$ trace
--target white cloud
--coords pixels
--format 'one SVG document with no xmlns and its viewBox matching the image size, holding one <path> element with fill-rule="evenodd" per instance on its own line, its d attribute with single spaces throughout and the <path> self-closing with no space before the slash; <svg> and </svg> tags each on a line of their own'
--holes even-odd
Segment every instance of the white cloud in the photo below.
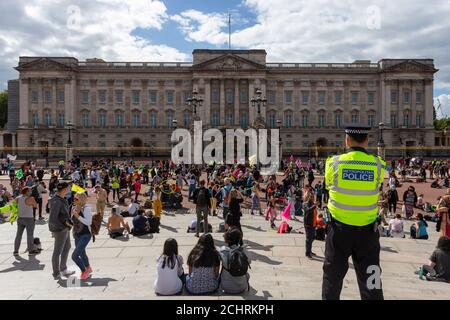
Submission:
<svg viewBox="0 0 450 320">
<path fill-rule="evenodd" d="M 449 95 L 443 94 L 436 98 L 440 101 L 441 106 L 441 110 L 437 110 L 437 117 L 440 118 L 445 117 L 449 117 L 450 115 L 450 93 Z M 436 106 L 438 106 L 438 102 L 436 100 L 435 105 Z"/>
<path fill-rule="evenodd" d="M 132 34 L 138 28 L 150 30 L 161 30 L 168 19 L 167 10 L 163 2 L 155 0 L 81 0 L 76 2 L 68 0 L 1 0 L 0 5 L 0 10 L 3 14 L 0 24 L 0 87 L 5 87 L 8 79 L 16 78 L 17 74 L 12 68 L 17 65 L 18 57 L 23 55 L 50 56 L 67 55 L 82 59 L 97 57 L 112 61 L 180 61 L 191 60 L 189 56 L 176 49 L 163 44 L 157 44 Z"/>
<path fill-rule="evenodd" d="M 186 37 L 186 40 L 191 41 L 201 42 L 205 41 L 218 46 L 222 45 L 223 43 L 227 41 L 228 37 L 226 33 L 221 32 L 222 29 L 228 25 L 228 14 L 214 13 L 205 13 L 195 10 L 188 10 L 173 16 L 170 18 L 179 24 L 181 30 Z"/>
<path fill-rule="evenodd" d="M 351 62 L 357 59 L 370 59 L 375 62 L 382 58 L 434 58 L 436 66 L 441 71 L 437 74 L 436 88 L 450 87 L 450 44 L 447 37 L 450 33 L 450 2 L 446 0 L 435 0 L 431 3 L 415 0 L 363 0 L 359 1 L 347 0 L 314 0 L 243 0 L 243 4 L 256 15 L 256 24 L 233 32 L 232 41 L 234 48 L 259 48 L 267 50 L 269 61 L 318 62 Z M 188 40 L 225 46 L 227 41 L 227 30 L 223 26 L 227 19 L 222 19 L 220 23 L 213 18 L 221 15 L 212 13 L 204 13 L 196 11 L 194 16 L 185 11 L 179 15 L 183 19 L 180 25 Z"/>
</svg>

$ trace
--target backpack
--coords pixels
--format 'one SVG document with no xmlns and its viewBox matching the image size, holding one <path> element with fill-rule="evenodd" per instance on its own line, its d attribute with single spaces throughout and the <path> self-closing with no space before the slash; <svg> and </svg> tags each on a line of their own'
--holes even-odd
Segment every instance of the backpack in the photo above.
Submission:
<svg viewBox="0 0 450 320">
<path fill-rule="evenodd" d="M 102 219 L 101 215 L 97 214 L 94 214 L 92 218 L 91 231 L 93 242 L 95 242 L 95 236 L 98 235 L 101 227 Z"/>
<path fill-rule="evenodd" d="M 200 188 L 197 197 L 196 202 L 197 206 L 202 207 L 208 206 L 207 205 L 206 194 L 207 190 L 204 188 Z"/>
<path fill-rule="evenodd" d="M 231 249 L 229 256 L 228 264 L 228 268 L 224 268 L 234 277 L 238 277 L 246 275 L 249 268 L 250 268 L 250 264 L 249 263 L 248 258 L 245 254 L 242 247 L 240 246 L 234 249 Z"/>
</svg>

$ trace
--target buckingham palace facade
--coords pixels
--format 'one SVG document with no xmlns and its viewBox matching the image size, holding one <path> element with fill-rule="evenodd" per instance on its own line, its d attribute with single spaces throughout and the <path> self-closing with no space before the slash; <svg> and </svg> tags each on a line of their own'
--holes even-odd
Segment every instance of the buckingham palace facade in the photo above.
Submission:
<svg viewBox="0 0 450 320">
<path fill-rule="evenodd" d="M 248 128 L 257 118 L 257 109 L 250 102 L 259 88 L 268 101 L 259 110 L 268 128 L 280 126 L 284 155 L 291 153 L 306 156 L 314 156 L 314 152 L 342 148 L 344 141 L 343 125 L 349 123 L 363 123 L 374 127 L 370 136 L 370 146 L 376 147 L 379 137 L 379 123 L 384 123 L 383 138 L 388 149 L 387 154 L 395 154 L 402 148 L 426 148 L 435 144 L 435 132 L 433 126 L 433 78 L 437 70 L 432 59 L 383 59 L 376 63 L 364 60 L 347 63 L 266 63 L 266 50 L 201 50 L 193 50 L 193 62 L 138 62 L 108 62 L 98 58 L 81 61 L 71 57 L 21 57 L 16 68 L 20 75 L 19 80 L 9 81 L 10 100 L 8 126 L 0 138 L 1 146 L 19 154 L 34 152 L 37 157 L 45 150 L 56 156 L 63 154 L 70 136 L 74 152 L 82 155 L 111 154 L 115 156 L 128 153 L 131 147 L 146 156 L 169 155 L 171 145 L 170 136 L 176 119 L 178 127 L 191 127 L 194 118 L 193 109 L 185 103 L 195 88 L 204 102 L 197 108 L 195 116 L 202 120 L 204 128 Z M 67 123 L 73 124 L 69 130 Z"/>
</svg>

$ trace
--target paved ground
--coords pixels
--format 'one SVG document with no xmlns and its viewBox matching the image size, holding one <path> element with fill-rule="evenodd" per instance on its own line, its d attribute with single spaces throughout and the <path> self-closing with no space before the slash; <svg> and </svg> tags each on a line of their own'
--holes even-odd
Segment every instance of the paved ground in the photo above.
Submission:
<svg viewBox="0 0 450 320">
<path fill-rule="evenodd" d="M 189 222 L 194 218 L 194 214 L 184 213 L 170 213 L 163 215 L 161 233 L 146 237 L 115 240 L 109 238 L 103 228 L 95 243 L 89 243 L 88 254 L 94 271 L 92 279 L 81 283 L 81 287 L 72 288 L 70 284 L 54 281 L 51 275 L 51 257 L 53 242 L 46 224 L 37 225 L 35 234 L 42 240 L 43 253 L 31 259 L 25 253 L 18 260 L 12 256 L 13 244 L 16 228 L 7 223 L 0 225 L 0 288 L 2 292 L 1 299 L 168 299 L 155 296 L 153 286 L 156 273 L 155 261 L 162 251 L 162 245 L 168 237 L 176 238 L 180 247 L 180 253 L 186 259 L 196 240 L 192 234 L 187 234 L 186 229 Z M 298 233 L 279 235 L 270 229 L 267 222 L 261 217 L 244 214 L 242 220 L 245 242 L 248 246 L 253 261 L 251 272 L 251 290 L 244 295 L 230 296 L 218 295 L 203 297 L 179 296 L 174 299 L 320 299 L 324 243 L 315 241 L 313 250 L 319 255 L 317 259 L 311 261 L 304 257 L 304 235 Z M 432 238 L 428 241 L 418 240 L 382 238 L 381 266 L 383 270 L 382 279 L 386 299 L 448 299 L 450 295 L 450 284 L 420 281 L 414 273 L 415 268 L 427 261 L 437 242 L 437 234 L 432 223 L 429 229 Z M 342 299 L 359 299 L 355 274 L 350 263 L 350 268 L 345 280 L 342 295 Z M 213 236 L 218 246 L 223 245 L 222 234 L 214 232 Z M 221 220 L 213 216 L 210 220 L 215 232 Z M 427 190 L 426 197 L 436 197 L 441 193 Z M 293 225 L 296 231 L 302 230 L 300 221 L 295 221 Z M 76 270 L 75 264 L 69 259 L 69 268 Z M 418 186 L 419 191 L 429 187 L 423 184 Z M 25 251 L 25 236 L 20 251 Z"/>
</svg>

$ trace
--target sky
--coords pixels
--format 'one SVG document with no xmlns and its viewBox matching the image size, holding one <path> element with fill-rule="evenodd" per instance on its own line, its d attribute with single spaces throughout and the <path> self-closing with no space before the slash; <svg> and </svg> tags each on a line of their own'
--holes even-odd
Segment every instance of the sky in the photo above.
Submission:
<svg viewBox="0 0 450 320">
<path fill-rule="evenodd" d="M 437 116 L 450 115 L 450 0 L 431 0 L 426 2 L 419 0 L 313 0 L 92 0 L 0 0 L 0 9 L 2 16 L 0 23 L 0 90 L 6 89 L 7 80 L 17 78 L 18 74 L 12 67 L 17 66 L 19 56 L 72 56 L 82 60 L 95 57 L 111 61 L 191 61 L 193 49 L 204 48 L 217 49 L 228 48 L 228 14 L 231 13 L 231 45 L 233 49 L 266 49 L 268 62 L 350 62 L 360 59 L 376 62 L 383 58 L 433 58 L 438 72 L 435 76 L 435 99 L 439 99 L 443 110 Z"/>
</svg>

